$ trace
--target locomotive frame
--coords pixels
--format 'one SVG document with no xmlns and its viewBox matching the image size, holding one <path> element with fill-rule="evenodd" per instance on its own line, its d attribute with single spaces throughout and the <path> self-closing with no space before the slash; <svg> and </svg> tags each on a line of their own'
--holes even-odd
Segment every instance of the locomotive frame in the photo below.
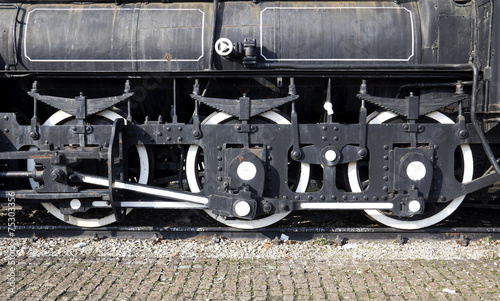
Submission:
<svg viewBox="0 0 500 301">
<path fill-rule="evenodd" d="M 366 1 L 306 3 L 288 2 L 283 7 L 275 3 L 215 2 L 211 5 L 206 3 L 130 4 L 114 7 L 108 4 L 77 5 L 57 4 L 5 4 L 0 11 L 11 17 L 3 20 L 5 45 L 0 54 L 5 63 L 1 87 L 7 96 L 0 115 L 0 161 L 5 162 L 0 175 L 7 189 L 0 191 L 2 198 L 13 194 L 26 204 L 41 203 L 58 218 L 80 226 L 101 226 L 124 218 L 131 208 L 202 209 L 222 223 L 239 228 L 258 228 L 277 222 L 294 210 L 365 210 L 372 218 L 391 227 L 413 229 L 428 227 L 451 215 L 468 195 L 497 183 L 500 170 L 497 160 L 498 128 L 498 63 L 493 54 L 500 40 L 494 28 L 499 21 L 492 16 L 499 5 L 490 1 L 417 1 Z M 161 31 L 168 41 L 186 30 L 192 34 L 165 55 L 150 40 L 159 36 L 148 27 Z M 336 34 L 300 31 L 297 23 L 309 18 L 314 14 Z M 83 20 L 103 26 L 105 34 L 95 37 L 70 28 L 55 28 L 61 20 L 86 29 Z M 354 31 L 331 21 L 333 17 L 366 22 Z M 346 42 L 350 34 L 359 40 L 347 46 L 316 48 L 308 44 Z M 178 24 L 163 24 L 166 12 L 186 13 L 185 20 L 175 19 Z M 117 45 L 89 51 L 111 36 Z M 107 14 L 113 12 L 113 33 L 107 35 Z M 89 211 L 113 212 L 97 218 L 85 218 Z M 135 34 L 129 41 L 122 32 L 114 33 L 115 25 Z M 285 32 L 298 29 L 297 39 L 286 39 Z M 361 31 L 376 24 L 382 29 L 368 34 Z M 307 42 L 307 51 L 295 50 L 302 40 Z M 161 108 L 157 121 L 150 118 L 156 108 Z M 138 28 L 128 30 L 130 19 Z M 73 45 L 83 37 L 90 42 Z M 146 13 L 154 21 L 141 21 Z M 52 35 L 35 35 L 48 30 Z M 461 25 L 461 32 L 449 28 Z"/>
</svg>

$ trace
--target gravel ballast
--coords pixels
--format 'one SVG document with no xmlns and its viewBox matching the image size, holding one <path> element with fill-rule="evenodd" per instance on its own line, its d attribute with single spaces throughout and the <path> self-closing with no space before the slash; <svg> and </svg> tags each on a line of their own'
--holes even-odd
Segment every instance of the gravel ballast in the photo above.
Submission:
<svg viewBox="0 0 500 301">
<path fill-rule="evenodd" d="M 441 241 L 410 241 L 403 245 L 393 242 L 360 242 L 346 243 L 342 247 L 328 241 L 316 239 L 315 241 L 301 242 L 288 241 L 277 245 L 271 241 L 243 241 L 223 239 L 214 239 L 164 240 L 159 241 L 130 239 L 105 239 L 97 241 L 90 239 L 78 239 L 56 238 L 39 239 L 33 243 L 30 239 L 18 238 L 5 238 L 0 240 L 0 249 L 3 255 L 7 254 L 7 250 L 15 247 L 17 257 L 42 257 L 46 256 L 67 257 L 146 257 L 163 258 L 167 257 L 198 258 L 217 258 L 240 259 L 248 258 L 261 259 L 305 259 L 342 260 L 413 260 L 417 259 L 432 260 L 442 260 L 465 259 L 479 260 L 483 259 L 492 260 L 500 260 L 500 242 L 487 239 L 470 242 L 469 246 L 464 246 L 453 240 Z"/>
</svg>

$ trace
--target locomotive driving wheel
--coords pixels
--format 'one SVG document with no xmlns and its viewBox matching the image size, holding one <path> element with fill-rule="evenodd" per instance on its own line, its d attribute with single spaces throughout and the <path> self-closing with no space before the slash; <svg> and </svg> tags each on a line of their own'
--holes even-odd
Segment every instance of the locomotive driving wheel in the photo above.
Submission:
<svg viewBox="0 0 500 301">
<path fill-rule="evenodd" d="M 203 188 L 204 175 L 203 154 L 201 148 L 196 145 L 191 145 L 188 150 L 185 167 L 187 181 L 190 191 L 196 193 L 200 193 Z M 243 229 L 255 229 L 265 227 L 275 223 L 286 217 L 290 213 L 277 213 L 256 218 L 252 220 L 234 219 L 226 219 L 220 216 L 213 214 L 210 209 L 204 211 L 214 219 L 228 226 Z M 289 183 L 295 192 L 305 192 L 307 188 L 310 176 L 310 165 L 306 163 L 296 163 L 289 159 L 289 164 L 297 164 L 298 166 L 289 167 L 290 170 L 296 170 L 292 175 L 288 175 L 294 178 L 289 180 Z M 259 121 L 255 120 L 255 122 L 263 122 L 279 124 L 290 124 L 289 120 L 276 112 L 272 111 L 268 111 L 258 116 Z M 218 112 L 211 115 L 204 120 L 202 124 L 215 124 L 228 123 L 234 120 L 233 116 L 222 112 Z"/>
<path fill-rule="evenodd" d="M 466 195 L 462 195 L 446 203 L 426 203 L 425 210 L 422 214 L 409 217 L 398 217 L 389 211 L 381 210 L 364 210 L 367 215 L 378 222 L 393 228 L 406 229 L 418 229 L 431 226 L 441 221 L 449 216 L 457 209 L 464 199 Z M 473 167 L 474 163 L 471 149 L 468 144 L 461 144 L 457 150 L 461 159 L 461 163 L 455 172 L 460 175 L 462 184 L 471 181 L 473 176 Z M 360 181 L 360 167 L 359 163 L 353 162 L 348 165 L 348 182 L 353 192 L 361 192 L 370 180 L 364 181 Z M 391 112 L 385 111 L 378 114 L 367 123 L 372 124 L 378 124 L 401 121 L 399 116 Z M 431 112 L 424 117 L 432 122 L 444 124 L 454 124 L 453 120 L 441 113 L 437 112 Z"/>
<path fill-rule="evenodd" d="M 98 208 L 92 209 L 87 212 L 76 212 L 73 214 L 65 216 L 55 204 L 50 202 L 45 202 L 41 204 L 47 211 L 57 218 L 65 222 L 76 226 L 85 227 L 101 227 L 116 222 L 116 218 L 111 209 L 103 208 Z M 150 173 L 149 160 L 148 153 L 145 146 L 139 144 L 132 148 L 129 153 L 129 179 L 140 184 L 147 184 Z M 116 119 L 121 118 L 125 118 L 118 112 L 106 110 L 88 118 L 91 124 L 110 124 Z M 76 121 L 73 116 L 63 111 L 58 111 L 51 116 L 44 122 L 43 126 L 52 126 L 66 124 L 71 124 Z M 26 162 L 29 172 L 35 168 L 35 161 L 31 159 Z M 30 178 L 30 184 L 33 189 L 38 187 L 39 183 Z M 127 209 L 126 214 L 127 214 L 133 209 Z M 29 150 L 37 150 L 36 146 Z"/>
</svg>

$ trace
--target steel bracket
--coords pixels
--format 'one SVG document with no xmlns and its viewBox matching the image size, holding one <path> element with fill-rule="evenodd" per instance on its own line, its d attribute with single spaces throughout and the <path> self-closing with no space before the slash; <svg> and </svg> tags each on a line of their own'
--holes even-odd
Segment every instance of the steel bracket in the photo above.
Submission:
<svg viewBox="0 0 500 301">
<path fill-rule="evenodd" d="M 119 118 L 119 119 L 114 120 L 111 133 L 109 149 L 108 150 L 108 170 L 109 192 L 110 202 L 115 218 L 119 221 L 123 220 L 126 210 L 120 206 L 120 198 L 121 200 L 120 190 L 116 189 L 114 184 L 116 180 L 123 181 L 125 177 L 124 172 L 125 168 L 124 166 L 126 158 L 124 157 L 123 136 L 124 119 Z"/>
</svg>

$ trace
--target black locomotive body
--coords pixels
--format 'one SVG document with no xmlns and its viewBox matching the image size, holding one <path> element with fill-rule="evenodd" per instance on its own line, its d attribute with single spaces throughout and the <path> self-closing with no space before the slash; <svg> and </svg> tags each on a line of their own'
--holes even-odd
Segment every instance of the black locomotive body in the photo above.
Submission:
<svg viewBox="0 0 500 301">
<path fill-rule="evenodd" d="M 494 206 L 497 196 L 493 185 L 500 179 L 498 124 L 500 120 L 500 64 L 494 53 L 500 45 L 500 3 L 490 0 L 308 1 L 211 1 L 84 3 L 52 1 L 2 2 L 0 8 L 0 65 L 6 66 L 0 74 L 0 130 L 0 180 L 3 185 L 0 196 L 14 198 L 23 205 L 41 204 L 57 217 L 72 224 L 88 227 L 105 225 L 124 218 L 131 208 L 202 209 L 226 225 L 241 228 L 259 228 L 275 223 L 294 210 L 331 210 L 360 209 L 381 223 L 395 228 L 415 229 L 435 225 L 455 211 L 469 194 L 469 205 Z"/>
</svg>

